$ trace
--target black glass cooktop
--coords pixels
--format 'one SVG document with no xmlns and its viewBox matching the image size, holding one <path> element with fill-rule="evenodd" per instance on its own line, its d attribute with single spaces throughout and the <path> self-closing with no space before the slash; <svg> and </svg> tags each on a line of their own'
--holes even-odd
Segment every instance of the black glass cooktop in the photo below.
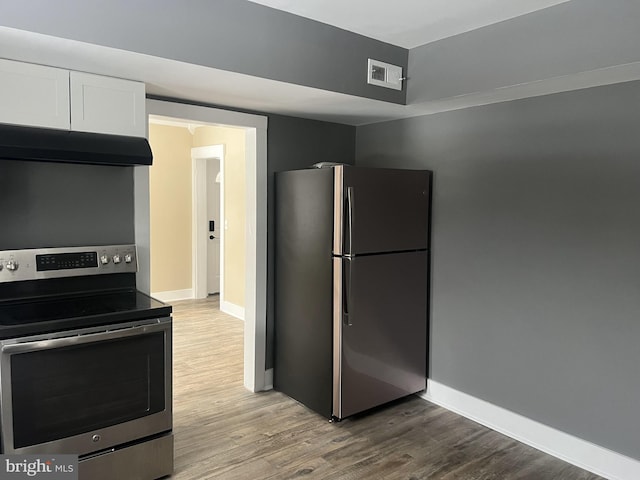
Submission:
<svg viewBox="0 0 640 480">
<path fill-rule="evenodd" d="M 171 307 L 136 290 L 120 290 L 107 292 L 94 292 L 83 295 L 69 295 L 11 301 L 0 303 L 0 339 L 102 325 L 114 324 L 131 321 L 165 317 L 171 314 Z"/>
</svg>

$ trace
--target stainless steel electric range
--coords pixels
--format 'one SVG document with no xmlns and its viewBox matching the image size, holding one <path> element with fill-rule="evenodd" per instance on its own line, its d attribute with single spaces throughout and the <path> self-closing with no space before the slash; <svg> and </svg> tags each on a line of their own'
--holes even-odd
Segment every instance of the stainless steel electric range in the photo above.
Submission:
<svg viewBox="0 0 640 480">
<path fill-rule="evenodd" d="M 137 253 L 134 245 L 78 247 L 0 251 L 0 429 L 2 454 L 79 454 L 79 479 L 154 479 L 171 474 L 173 470 L 172 401 L 172 330 L 171 307 L 136 290 Z"/>
</svg>

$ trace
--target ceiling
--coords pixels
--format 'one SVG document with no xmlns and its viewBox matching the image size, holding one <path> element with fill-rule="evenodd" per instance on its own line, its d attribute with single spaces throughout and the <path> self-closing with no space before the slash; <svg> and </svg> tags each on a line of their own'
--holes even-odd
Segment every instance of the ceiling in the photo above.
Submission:
<svg viewBox="0 0 640 480">
<path fill-rule="evenodd" d="M 446 111 L 595 86 L 640 79 L 640 62 L 621 65 L 451 97 L 406 105 L 400 105 L 272 80 L 91 44 L 0 26 L 0 57 L 68 69 L 137 80 L 145 83 L 148 94 L 214 105 L 294 116 L 353 125 L 361 125 Z M 408 46 L 427 42 L 563 2 L 554 0 L 394 0 L 392 10 L 385 3 L 368 0 L 251 0 L 257 3 L 274 6 L 392 43 Z"/>
<path fill-rule="evenodd" d="M 565 2 L 570 0 L 393 0 L 389 2 L 366 0 L 250 0 L 250 1 L 334 26 L 369 37 L 409 49 L 428 43 L 512 18 Z"/>
</svg>

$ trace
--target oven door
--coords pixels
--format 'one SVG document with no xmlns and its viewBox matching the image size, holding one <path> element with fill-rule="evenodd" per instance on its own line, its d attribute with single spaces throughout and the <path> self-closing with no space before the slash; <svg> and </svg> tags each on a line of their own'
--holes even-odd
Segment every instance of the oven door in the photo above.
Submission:
<svg viewBox="0 0 640 480">
<path fill-rule="evenodd" d="M 63 453 L 83 455 L 171 430 L 172 424 L 172 381 L 171 374 L 172 342 L 171 317 L 140 322 L 61 333 L 54 335 L 0 341 L 0 412 L 3 454 Z"/>
</svg>

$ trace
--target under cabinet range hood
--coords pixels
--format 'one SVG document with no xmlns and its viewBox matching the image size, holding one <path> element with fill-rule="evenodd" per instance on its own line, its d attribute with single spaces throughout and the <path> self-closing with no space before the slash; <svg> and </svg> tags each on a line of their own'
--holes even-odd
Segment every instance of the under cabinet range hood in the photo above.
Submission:
<svg viewBox="0 0 640 480">
<path fill-rule="evenodd" d="M 0 124 L 0 160 L 18 160 L 75 163 L 128 166 L 135 165 L 152 165 L 152 153 L 147 138 L 92 133 Z"/>
</svg>

